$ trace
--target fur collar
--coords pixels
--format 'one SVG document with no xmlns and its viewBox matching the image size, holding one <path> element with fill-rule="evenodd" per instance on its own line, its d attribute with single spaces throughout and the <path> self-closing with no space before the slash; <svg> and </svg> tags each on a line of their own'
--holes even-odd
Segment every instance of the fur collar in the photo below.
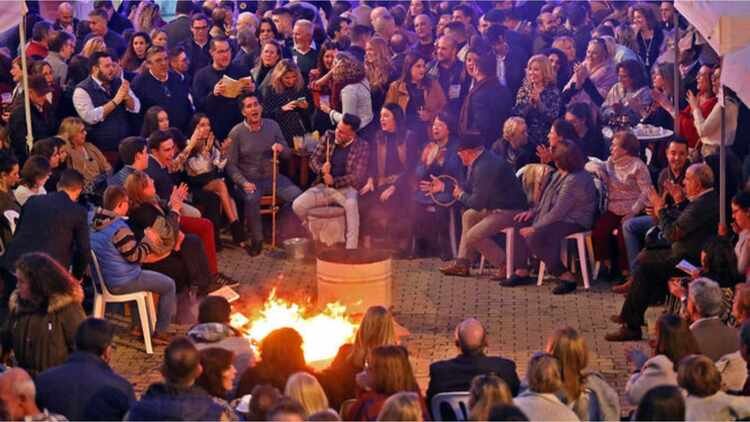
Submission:
<svg viewBox="0 0 750 422">
<path fill-rule="evenodd" d="M 84 297 L 84 293 L 82 287 L 76 283 L 71 293 L 54 295 L 50 297 L 47 306 L 47 313 L 50 314 L 57 312 L 69 305 L 75 303 L 82 304 Z M 18 294 L 18 289 L 13 291 L 9 300 L 9 310 L 11 315 L 17 315 L 36 312 L 39 310 L 39 304 L 21 299 Z"/>
</svg>

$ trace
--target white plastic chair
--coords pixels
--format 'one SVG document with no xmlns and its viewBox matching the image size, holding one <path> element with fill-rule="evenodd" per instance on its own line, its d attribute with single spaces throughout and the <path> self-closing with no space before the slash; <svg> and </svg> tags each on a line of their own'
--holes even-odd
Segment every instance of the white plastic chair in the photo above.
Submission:
<svg viewBox="0 0 750 422">
<path fill-rule="evenodd" d="M 469 418 L 469 406 L 470 392 L 447 392 L 445 393 L 440 393 L 434 396 L 431 401 L 431 409 L 433 417 L 435 421 L 441 421 L 441 405 L 444 403 L 450 407 L 454 414 L 456 421 L 467 421 Z"/>
<path fill-rule="evenodd" d="M 500 231 L 505 235 L 505 244 L 506 268 L 506 278 L 510 278 L 514 272 L 514 250 L 513 245 L 514 227 L 509 227 Z M 484 271 L 485 258 L 483 254 L 481 257 L 479 271 L 482 275 Z"/>
<path fill-rule="evenodd" d="M 563 246 L 561 252 L 564 262 L 568 259 L 567 246 L 568 240 L 575 240 L 577 248 L 581 271 L 584 284 L 584 288 L 588 290 L 590 287 L 590 278 L 587 260 L 587 254 L 593 273 L 593 277 L 596 278 L 598 271 L 595 261 L 591 235 L 591 231 L 572 233 L 563 240 Z M 545 273 L 545 265 L 543 261 L 540 261 L 538 273 L 537 285 L 542 286 Z"/>
<path fill-rule="evenodd" d="M 145 291 L 119 295 L 110 293 L 103 278 L 97 258 L 94 251 L 92 249 L 92 276 L 95 293 L 93 312 L 94 317 L 99 318 L 104 318 L 106 305 L 108 303 L 121 303 L 135 301 L 137 306 L 147 354 L 153 354 L 153 349 L 151 339 L 151 332 L 155 329 L 156 319 L 156 314 L 154 302 L 151 292 Z"/>
</svg>

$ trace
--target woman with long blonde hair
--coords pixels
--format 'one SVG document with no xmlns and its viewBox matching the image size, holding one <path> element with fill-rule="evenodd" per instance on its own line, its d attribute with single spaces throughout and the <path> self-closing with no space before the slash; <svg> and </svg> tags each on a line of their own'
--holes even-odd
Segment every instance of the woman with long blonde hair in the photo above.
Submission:
<svg viewBox="0 0 750 422">
<path fill-rule="evenodd" d="M 298 372 L 289 377 L 286 384 L 284 394 L 297 402 L 304 408 L 306 418 L 315 413 L 328 409 L 329 405 L 327 397 L 323 389 L 317 379 L 312 375 L 306 372 Z"/>
<path fill-rule="evenodd" d="M 512 406 L 513 400 L 512 394 L 507 384 L 501 378 L 494 374 L 483 374 L 475 377 L 472 381 L 470 389 L 469 407 L 470 409 L 469 420 L 476 421 L 482 421 L 489 420 L 490 413 L 493 407 L 503 404 Z"/>
<path fill-rule="evenodd" d="M 534 145 L 544 144 L 552 122 L 559 117 L 562 104 L 561 94 L 556 85 L 555 77 L 548 57 L 541 54 L 532 56 L 528 61 L 525 78 L 517 94 L 516 103 L 511 113 L 524 118 L 527 124 L 529 141 Z"/>
<path fill-rule="evenodd" d="M 582 420 L 618 420 L 620 415 L 619 400 L 616 392 L 598 373 L 583 373 L 589 362 L 589 350 L 585 339 L 573 327 L 564 327 L 559 329 L 548 339 L 546 351 L 557 359 L 560 369 L 562 381 L 562 392 L 564 393 L 565 401 Z"/>
<path fill-rule="evenodd" d="M 57 137 L 65 141 L 65 145 L 61 149 L 67 156 L 66 163 L 68 167 L 76 170 L 84 176 L 86 188 L 92 188 L 97 179 L 101 180 L 112 172 L 112 167 L 98 148 L 90 142 L 86 142 L 86 130 L 84 122 L 79 117 L 65 117 L 60 125 Z"/>
<path fill-rule="evenodd" d="M 355 397 L 356 387 L 355 376 L 364 369 L 365 363 L 373 348 L 383 345 L 393 345 L 398 344 L 392 315 L 384 306 L 371 306 L 366 312 L 355 335 L 354 344 L 346 344 L 342 346 L 330 366 L 321 375 L 321 381 L 324 385 L 332 408 L 338 408 L 344 401 Z"/>
<path fill-rule="evenodd" d="M 291 144 L 293 136 L 303 136 L 307 131 L 310 125 L 309 105 L 312 101 L 307 99 L 309 95 L 299 68 L 291 59 L 283 59 L 276 64 L 271 73 L 270 82 L 262 91 L 264 117 L 272 118 L 278 123 L 285 138 Z"/>
<path fill-rule="evenodd" d="M 377 421 L 409 421 L 420 422 L 424 421 L 424 417 L 420 403 L 420 398 L 418 394 L 413 392 L 402 392 L 393 395 L 386 400 L 381 411 L 378 415 Z"/>
<path fill-rule="evenodd" d="M 380 110 L 385 101 L 385 95 L 389 85 L 395 78 L 395 69 L 392 63 L 390 48 L 387 41 L 379 36 L 375 36 L 366 43 L 364 65 L 366 77 L 370 85 L 373 99 L 372 104 L 375 111 Z"/>
</svg>

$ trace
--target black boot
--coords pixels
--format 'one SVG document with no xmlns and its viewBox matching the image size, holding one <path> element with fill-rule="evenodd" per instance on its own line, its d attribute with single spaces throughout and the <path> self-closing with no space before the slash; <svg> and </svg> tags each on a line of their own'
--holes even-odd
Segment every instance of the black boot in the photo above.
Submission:
<svg viewBox="0 0 750 422">
<path fill-rule="evenodd" d="M 230 230 L 234 244 L 239 244 L 247 240 L 247 235 L 245 231 L 244 224 L 238 219 L 230 224 Z"/>
</svg>

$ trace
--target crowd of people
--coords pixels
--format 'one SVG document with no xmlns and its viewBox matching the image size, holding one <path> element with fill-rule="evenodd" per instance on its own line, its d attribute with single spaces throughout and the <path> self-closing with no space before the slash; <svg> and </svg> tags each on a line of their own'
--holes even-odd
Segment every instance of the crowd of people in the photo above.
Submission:
<svg viewBox="0 0 750 422">
<path fill-rule="evenodd" d="M 536 267 L 558 281 L 553 294 L 573 294 L 582 276 L 560 254 L 569 235 L 586 234 L 599 279 L 627 297 L 619 313 L 609 319 L 620 327 L 605 337 L 609 341 L 641 341 L 647 307 L 664 303 L 665 313 L 657 323 L 653 357 L 634 351 L 627 354 L 633 370 L 624 398 L 637 409 L 634 417 L 691 420 L 750 416 L 750 390 L 745 362 L 750 341 L 750 292 L 745 283 L 750 270 L 750 194 L 744 188 L 750 172 L 748 109 L 730 88 L 721 86 L 720 58 L 696 29 L 679 15 L 671 1 L 310 1 L 177 1 L 174 19 L 162 20 L 157 1 L 59 3 L 54 21 L 44 20 L 35 1 L 21 23 L 32 38 L 22 47 L 15 30 L 5 34 L 0 51 L 0 271 L 4 314 L 2 351 L 17 366 L 0 377 L 0 400 L 8 418 L 71 419 L 275 418 L 376 420 L 442 418 L 428 407 L 440 392 L 469 391 L 472 419 L 618 419 L 621 400 L 602 377 L 587 370 L 587 343 L 575 328 L 560 328 L 528 363 L 526 382 L 520 382 L 513 361 L 485 355 L 488 340 L 482 322 L 467 319 L 456 328 L 457 358 L 432 364 L 426 395 L 417 386 L 407 350 L 395 336 L 389 311 L 371 307 L 352 345 L 345 346 L 328 369 L 316 373 L 305 363 L 299 334 L 288 328 L 273 333 L 261 343 L 258 363 L 245 340 L 229 324 L 230 305 L 207 294 L 234 280 L 218 271 L 217 253 L 226 247 L 241 248 L 250 258 L 261 254 L 272 226 L 263 219 L 268 195 L 279 203 L 279 237 L 312 236 L 309 218 L 317 207 L 338 206 L 346 221 L 340 245 L 346 249 L 389 248 L 397 258 L 438 257 L 450 263 L 439 269 L 446 276 L 469 277 L 480 260 L 493 269 L 492 279 L 505 288 L 534 284 Z M 129 384 L 110 369 L 113 329 L 106 321 L 86 317 L 83 306 L 94 260 L 108 291 L 118 295 L 149 290 L 159 296 L 153 341 L 166 344 L 162 383 L 152 385 L 137 402 Z M 182 296 L 202 299 L 198 322 L 181 338 L 168 335 Z M 719 203 L 721 137 L 727 147 L 726 171 L 727 203 Z M 74 374 L 81 372 L 74 400 L 62 400 Z M 230 401 L 248 394 L 253 398 L 240 415 Z M 722 211 L 732 214 L 725 226 L 718 223 Z M 142 334 L 134 314 L 132 334 Z"/>
</svg>

